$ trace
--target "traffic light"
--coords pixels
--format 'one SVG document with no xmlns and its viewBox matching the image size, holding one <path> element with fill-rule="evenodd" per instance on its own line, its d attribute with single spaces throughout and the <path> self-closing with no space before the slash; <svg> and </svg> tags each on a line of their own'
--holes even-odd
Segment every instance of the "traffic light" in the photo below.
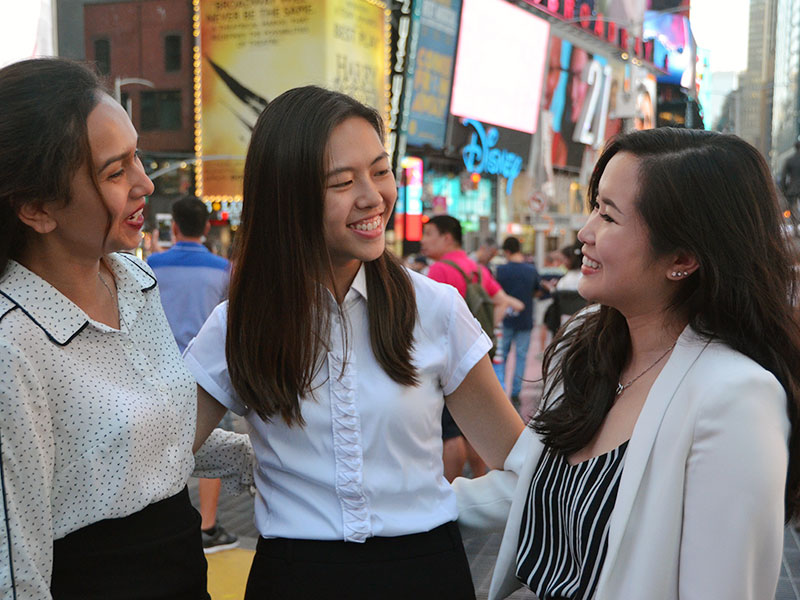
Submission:
<svg viewBox="0 0 800 600">
<path fill-rule="evenodd" d="M 470 174 L 469 178 L 470 184 L 470 190 L 477 190 L 479 186 L 481 179 L 481 174 L 474 172 Z"/>
</svg>

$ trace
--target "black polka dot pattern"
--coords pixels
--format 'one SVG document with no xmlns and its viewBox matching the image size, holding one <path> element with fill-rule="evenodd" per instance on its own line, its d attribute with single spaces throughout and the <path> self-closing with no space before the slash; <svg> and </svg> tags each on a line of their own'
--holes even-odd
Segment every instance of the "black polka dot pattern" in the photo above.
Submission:
<svg viewBox="0 0 800 600">
<path fill-rule="evenodd" d="M 120 331 L 95 321 L 46 282 L 12 260 L 0 280 L 0 446 L 3 520 L 0 529 L 0 597 L 5 597 L 11 586 L 10 550 L 18 598 L 48 598 L 53 540 L 99 520 L 130 515 L 150 504 L 180 492 L 194 467 L 192 452 L 196 415 L 196 385 L 183 363 L 161 307 L 154 276 L 145 263 L 127 254 L 112 254 L 105 259 L 116 280 L 121 321 Z"/>
</svg>

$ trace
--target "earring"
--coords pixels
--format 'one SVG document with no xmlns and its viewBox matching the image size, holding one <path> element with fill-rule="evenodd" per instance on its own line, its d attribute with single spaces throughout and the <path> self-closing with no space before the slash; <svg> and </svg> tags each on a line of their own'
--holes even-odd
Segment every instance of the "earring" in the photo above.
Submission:
<svg viewBox="0 0 800 600">
<path fill-rule="evenodd" d="M 674 278 L 678 278 L 680 275 L 680 273 L 673 271 L 671 274 L 672 277 Z"/>
<path fill-rule="evenodd" d="M 683 277 L 685 277 L 689 275 L 688 271 L 683 271 L 682 274 Z"/>
</svg>

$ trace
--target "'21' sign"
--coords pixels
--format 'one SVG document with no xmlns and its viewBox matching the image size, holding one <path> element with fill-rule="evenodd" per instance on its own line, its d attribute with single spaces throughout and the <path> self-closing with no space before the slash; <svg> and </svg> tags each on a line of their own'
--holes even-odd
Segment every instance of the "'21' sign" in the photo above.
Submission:
<svg viewBox="0 0 800 600">
<path fill-rule="evenodd" d="M 582 107 L 580 116 L 573 134 L 573 140 L 583 144 L 590 145 L 596 149 L 604 143 L 612 84 L 612 70 L 610 66 L 601 64 L 598 60 L 593 60 L 583 69 L 582 78 L 589 86 L 589 91 Z"/>
</svg>

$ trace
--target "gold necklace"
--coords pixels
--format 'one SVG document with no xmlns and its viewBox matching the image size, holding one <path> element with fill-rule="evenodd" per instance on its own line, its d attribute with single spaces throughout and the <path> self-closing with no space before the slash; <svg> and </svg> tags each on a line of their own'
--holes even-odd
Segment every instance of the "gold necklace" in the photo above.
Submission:
<svg viewBox="0 0 800 600">
<path fill-rule="evenodd" d="M 674 342 L 671 346 L 666 349 L 663 354 L 658 357 L 653 363 L 631 380 L 624 384 L 618 382 L 615 395 L 619 396 L 628 388 L 640 378 L 659 363 L 675 346 L 677 342 Z"/>
<path fill-rule="evenodd" d="M 118 315 L 118 319 L 120 324 L 120 328 L 124 324 L 124 320 L 120 311 L 117 299 L 115 295 L 109 286 L 105 281 L 98 270 L 98 277 L 100 281 L 103 286 L 107 291 L 111 299 L 116 311 Z"/>
</svg>

